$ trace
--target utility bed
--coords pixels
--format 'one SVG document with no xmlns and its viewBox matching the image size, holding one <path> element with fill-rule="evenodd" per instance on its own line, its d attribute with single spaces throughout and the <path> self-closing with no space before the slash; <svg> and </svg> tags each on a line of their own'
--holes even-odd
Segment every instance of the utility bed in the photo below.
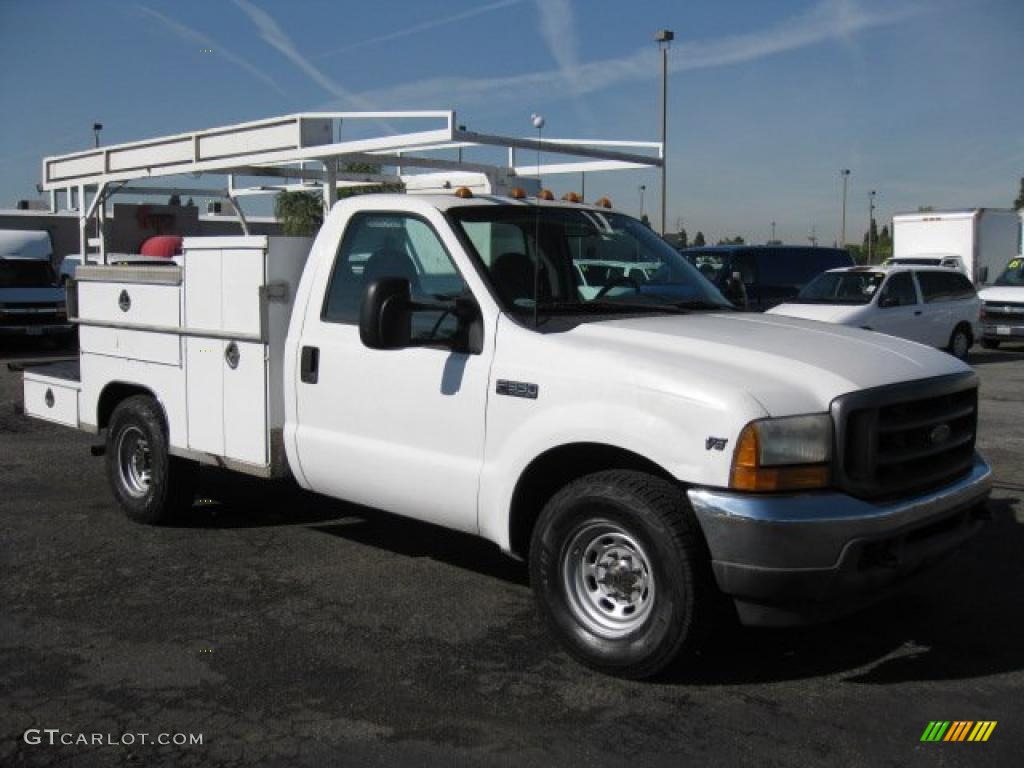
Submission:
<svg viewBox="0 0 1024 768">
<path fill-rule="evenodd" d="M 25 372 L 25 408 L 30 415 L 96 433 L 106 423 L 112 391 L 128 386 L 148 387 L 156 396 L 165 414 L 172 453 L 268 477 L 286 471 L 280 439 L 284 421 L 283 352 L 294 295 L 312 242 L 307 238 L 238 237 L 185 238 L 182 256 L 165 264 L 78 267 L 69 288 L 69 316 L 80 325 L 80 362 L 39 367 Z"/>
</svg>

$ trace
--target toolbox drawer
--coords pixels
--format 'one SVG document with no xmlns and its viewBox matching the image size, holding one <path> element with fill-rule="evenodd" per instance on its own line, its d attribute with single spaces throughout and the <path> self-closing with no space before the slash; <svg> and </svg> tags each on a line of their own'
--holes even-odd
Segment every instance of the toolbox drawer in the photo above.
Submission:
<svg viewBox="0 0 1024 768">
<path fill-rule="evenodd" d="M 78 282 L 77 287 L 78 318 L 85 322 L 92 322 L 152 328 L 176 329 L 180 327 L 180 287 L 172 285 L 159 285 L 113 282 Z"/>
<path fill-rule="evenodd" d="M 77 428 L 79 424 L 79 386 L 68 382 L 62 383 L 46 378 L 33 379 L 26 375 L 24 382 L 24 405 L 26 414 L 34 417 Z"/>
</svg>

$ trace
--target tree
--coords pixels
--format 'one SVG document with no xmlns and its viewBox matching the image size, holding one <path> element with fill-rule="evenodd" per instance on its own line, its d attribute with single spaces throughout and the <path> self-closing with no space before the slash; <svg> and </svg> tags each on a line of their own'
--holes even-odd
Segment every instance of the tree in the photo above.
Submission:
<svg viewBox="0 0 1024 768">
<path fill-rule="evenodd" d="M 742 236 L 736 236 L 731 238 L 727 237 L 718 240 L 718 245 L 736 245 L 743 244 L 746 242 Z"/>
<path fill-rule="evenodd" d="M 274 210 L 275 215 L 282 225 L 283 235 L 300 236 L 314 236 L 323 222 L 323 205 L 322 198 L 318 195 L 303 191 L 286 191 L 278 194 L 275 199 Z"/>
<path fill-rule="evenodd" d="M 1024 176 L 1020 180 L 1020 189 L 1017 197 L 1014 203 L 1014 210 L 1020 210 L 1024 209 Z"/>
<path fill-rule="evenodd" d="M 695 237 L 693 242 L 693 246 L 697 247 L 701 247 L 706 245 L 705 237 L 702 231 L 698 231 Z"/>
<path fill-rule="evenodd" d="M 679 235 L 679 248 L 685 248 L 689 247 L 688 235 L 685 228 L 680 228 Z"/>
</svg>

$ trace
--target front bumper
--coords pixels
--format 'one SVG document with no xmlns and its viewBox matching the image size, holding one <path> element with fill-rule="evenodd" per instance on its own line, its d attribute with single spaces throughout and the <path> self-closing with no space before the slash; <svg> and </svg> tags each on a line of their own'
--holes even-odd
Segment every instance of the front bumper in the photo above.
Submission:
<svg viewBox="0 0 1024 768">
<path fill-rule="evenodd" d="M 721 590 L 734 599 L 741 619 L 746 624 L 769 625 L 799 624 L 829 619 L 863 606 L 955 550 L 979 530 L 987 516 L 986 502 L 992 486 L 991 469 L 977 453 L 970 473 L 952 484 L 923 495 L 891 502 L 874 503 L 836 492 L 762 496 L 704 488 L 689 489 L 688 496 L 708 542 L 714 575 Z"/>
<path fill-rule="evenodd" d="M 1016 339 L 1024 339 L 1024 324 L 1014 323 L 986 323 L 981 326 L 983 339 L 1000 340 L 1004 341 Z"/>
</svg>

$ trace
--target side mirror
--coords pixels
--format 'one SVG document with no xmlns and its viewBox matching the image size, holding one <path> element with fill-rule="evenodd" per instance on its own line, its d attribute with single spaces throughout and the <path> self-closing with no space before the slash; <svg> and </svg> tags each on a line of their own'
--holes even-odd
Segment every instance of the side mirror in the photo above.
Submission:
<svg viewBox="0 0 1024 768">
<path fill-rule="evenodd" d="M 741 309 L 746 309 L 748 306 L 748 298 L 745 285 L 739 272 L 735 272 L 725 280 L 724 295 L 728 300 Z"/>
<path fill-rule="evenodd" d="M 372 282 L 366 287 L 360 311 L 360 337 L 363 344 L 371 349 L 386 350 L 402 349 L 410 346 L 412 307 L 410 282 L 407 278 L 387 277 Z"/>
</svg>

